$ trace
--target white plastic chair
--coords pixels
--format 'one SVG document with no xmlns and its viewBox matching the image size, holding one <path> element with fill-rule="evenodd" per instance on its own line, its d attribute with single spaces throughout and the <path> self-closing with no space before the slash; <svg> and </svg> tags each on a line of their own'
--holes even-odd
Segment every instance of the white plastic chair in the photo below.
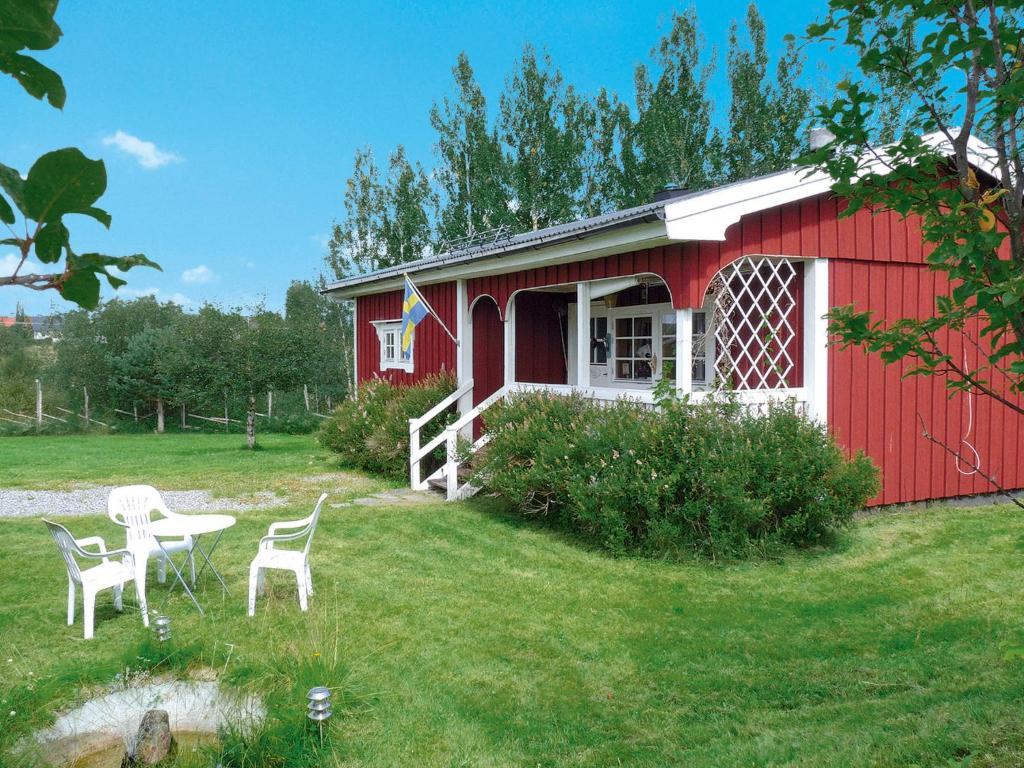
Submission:
<svg viewBox="0 0 1024 768">
<path fill-rule="evenodd" d="M 271 524 L 267 535 L 261 538 L 257 555 L 250 564 L 248 615 L 254 616 L 257 591 L 262 595 L 264 584 L 264 569 L 275 569 L 292 571 L 296 576 L 300 609 L 306 612 L 308 605 L 308 596 L 314 593 L 308 557 L 323 502 L 327 498 L 327 494 L 322 494 L 319 499 L 312 514 L 302 520 L 278 522 Z M 291 541 L 300 541 L 304 539 L 306 539 L 302 550 L 277 549 L 275 543 Z M 292 533 L 281 534 L 277 531 L 299 529 Z"/>
<path fill-rule="evenodd" d="M 158 556 L 157 576 L 160 583 L 166 582 L 167 553 L 189 551 L 188 562 L 193 587 L 196 579 L 195 563 L 192 554 L 192 537 L 186 536 L 180 540 L 162 541 L 162 547 L 149 532 L 152 512 L 157 512 L 165 517 L 180 517 L 168 508 L 155 488 L 147 485 L 135 485 L 113 488 L 108 498 L 108 516 L 116 524 L 126 528 L 126 548 L 133 553 L 137 570 L 136 580 L 144 615 L 144 623 L 148 627 L 148 614 L 145 595 L 145 577 L 149 557 Z"/>
<path fill-rule="evenodd" d="M 102 537 L 97 536 L 75 539 L 65 526 L 43 519 L 57 545 L 65 562 L 68 576 L 68 598 L 67 621 L 68 627 L 74 624 L 76 598 L 76 585 L 80 586 L 83 592 L 84 634 L 85 639 L 92 639 L 94 635 L 95 598 L 97 593 L 113 587 L 115 608 L 119 611 L 123 610 L 122 592 L 124 584 L 135 579 L 135 569 L 132 554 L 126 549 L 108 551 Z M 77 557 L 103 560 L 100 564 L 84 570 L 78 564 Z M 98 552 L 86 551 L 85 546 L 98 546 Z M 110 560 L 110 556 L 120 556 L 124 559 L 120 562 Z"/>
</svg>

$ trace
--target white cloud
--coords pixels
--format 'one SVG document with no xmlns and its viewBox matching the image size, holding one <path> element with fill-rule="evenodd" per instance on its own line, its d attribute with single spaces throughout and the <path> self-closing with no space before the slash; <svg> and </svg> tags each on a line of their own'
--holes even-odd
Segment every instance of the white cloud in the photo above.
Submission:
<svg viewBox="0 0 1024 768">
<path fill-rule="evenodd" d="M 177 304 L 183 307 L 192 307 L 194 303 L 190 298 L 179 292 L 167 294 L 157 287 L 137 288 L 122 287 L 115 291 L 115 297 L 123 299 L 132 299 L 147 296 L 151 296 L 162 302 L 169 302 Z"/>
<path fill-rule="evenodd" d="M 0 276 L 9 276 L 13 274 L 20 261 L 20 256 L 15 253 L 7 253 L 0 257 Z M 40 273 L 45 271 L 41 265 L 29 259 L 24 263 L 19 271 L 20 275 L 35 273 Z M 59 267 L 56 271 L 60 271 Z"/>
<path fill-rule="evenodd" d="M 160 149 L 152 142 L 144 140 L 118 129 L 114 134 L 103 137 L 102 143 L 107 146 L 113 146 L 136 159 L 141 167 L 150 170 L 154 170 L 175 162 L 181 162 L 182 158 L 172 153 Z"/>
<path fill-rule="evenodd" d="M 210 282 L 216 278 L 215 272 L 205 265 L 201 264 L 193 268 L 187 269 L 182 273 L 182 280 L 187 283 L 196 283 L 200 284 Z"/>
</svg>

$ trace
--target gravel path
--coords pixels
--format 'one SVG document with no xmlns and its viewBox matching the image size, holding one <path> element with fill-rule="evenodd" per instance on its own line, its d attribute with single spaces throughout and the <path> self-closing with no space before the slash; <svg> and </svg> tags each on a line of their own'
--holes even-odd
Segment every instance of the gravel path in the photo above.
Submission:
<svg viewBox="0 0 1024 768">
<path fill-rule="evenodd" d="M 7 489 L 0 488 L 0 518 L 11 517 L 34 517 L 105 514 L 108 495 L 114 486 L 102 486 L 90 488 L 62 491 Z M 161 495 L 170 509 L 180 512 L 237 512 L 281 506 L 287 503 L 287 499 L 268 492 L 257 493 L 252 501 L 229 498 L 214 498 L 209 491 L 201 490 L 187 491 L 161 491 Z"/>
</svg>

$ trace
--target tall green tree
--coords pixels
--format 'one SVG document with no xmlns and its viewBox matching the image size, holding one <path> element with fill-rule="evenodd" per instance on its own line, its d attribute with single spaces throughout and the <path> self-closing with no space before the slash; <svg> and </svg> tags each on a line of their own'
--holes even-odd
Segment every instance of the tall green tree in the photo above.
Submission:
<svg viewBox="0 0 1024 768">
<path fill-rule="evenodd" d="M 637 156 L 633 144 L 633 123 L 628 104 L 621 101 L 615 93 L 601 88 L 592 104 L 593 129 L 587 146 L 585 173 L 585 185 L 582 202 L 582 214 L 592 216 L 645 202 L 637 196 L 640 192 L 633 180 L 637 170 Z"/>
<path fill-rule="evenodd" d="M 708 95 L 708 86 L 714 67 L 704 52 L 705 44 L 694 9 L 673 15 L 671 28 L 651 53 L 654 63 L 653 69 L 641 64 L 636 69 L 634 78 L 637 116 L 632 142 L 638 158 L 635 169 L 627 167 L 627 179 L 632 180 L 633 188 L 628 197 L 634 203 L 649 201 L 654 192 L 671 183 L 694 189 L 706 188 L 712 181 L 709 171 L 709 133 L 712 123 L 713 105 Z"/>
<path fill-rule="evenodd" d="M 343 221 L 334 223 L 325 260 L 337 278 L 373 271 L 421 258 L 428 250 L 433 240 L 431 213 L 436 206 L 436 197 L 421 166 L 409 162 L 403 147 L 399 146 L 389 157 L 387 177 L 382 180 L 372 149 L 367 147 L 356 151 L 352 174 L 346 182 Z"/>
<path fill-rule="evenodd" d="M 382 240 L 381 223 L 386 203 L 384 190 L 372 149 L 367 147 L 356 150 L 352 174 L 347 180 L 343 199 L 344 213 L 343 221 L 334 223 L 326 257 L 327 264 L 337 278 L 373 271 L 384 265 L 384 245 Z"/>
<path fill-rule="evenodd" d="M 526 45 L 507 83 L 501 101 L 500 135 L 507 152 L 507 193 L 517 231 L 528 231 L 571 220 L 579 215 L 581 191 L 584 178 L 586 147 L 591 125 L 590 105 L 565 80 L 546 53 L 539 57 L 532 45 Z"/>
<path fill-rule="evenodd" d="M 302 383 L 313 384 L 339 396 L 348 392 L 352 374 L 351 367 L 352 319 L 348 303 L 337 302 L 324 296 L 309 282 L 294 281 L 287 290 L 285 305 L 285 317 L 291 342 L 297 349 L 300 369 L 297 377 Z"/>
<path fill-rule="evenodd" d="M 808 28 L 808 38 L 817 41 L 837 41 L 856 56 L 859 74 L 839 84 L 836 98 L 819 110 L 818 120 L 836 136 L 835 142 L 807 156 L 806 163 L 832 175 L 834 190 L 850 201 L 844 216 L 865 208 L 919 217 L 931 267 L 948 279 L 949 292 L 937 296 L 932 316 L 883 321 L 852 306 L 836 308 L 830 313 L 830 329 L 843 345 L 857 345 L 879 354 L 886 363 L 910 360 L 912 374 L 944 377 L 948 387 L 989 396 L 1019 416 L 1024 415 L 1017 393 L 1024 392 L 1024 153 L 1024 8 L 1014 0 L 954 4 L 900 0 L 831 0 L 827 19 Z M 904 135 L 883 150 L 869 150 L 875 131 L 874 115 L 881 97 L 871 85 L 881 76 L 894 87 L 913 94 Z M 988 137 L 993 147 L 988 158 L 978 158 L 970 149 L 975 136 Z M 943 143 L 921 139 L 931 133 Z M 968 356 L 958 351 L 962 345 L 972 351 Z"/>
<path fill-rule="evenodd" d="M 500 142 L 495 129 L 490 124 L 485 96 L 476 79 L 467 55 L 462 52 L 452 70 L 455 83 L 455 94 L 434 104 L 430 112 L 430 122 L 436 133 L 435 151 L 438 163 L 435 173 L 441 199 L 436 235 L 441 243 L 462 238 L 509 223 L 511 218 L 504 191 L 505 165 Z"/>
<path fill-rule="evenodd" d="M 784 50 L 776 63 L 774 77 L 769 76 L 770 59 L 767 51 L 765 23 L 754 2 L 748 5 L 745 22 L 746 41 L 741 39 L 738 25 L 734 22 L 730 30 L 727 68 L 731 99 L 723 158 L 728 180 L 735 181 L 788 168 L 805 147 L 806 128 L 810 115 L 811 91 L 799 85 L 805 59 L 791 36 L 786 42 Z"/>
<path fill-rule="evenodd" d="M 90 160 L 78 149 L 66 148 L 50 152 L 37 159 L 25 176 L 13 168 L 0 163 L 0 219 L 12 236 L 0 240 L 0 245 L 13 246 L 18 250 L 19 261 L 11 275 L 0 276 L 0 286 L 20 286 L 39 291 L 56 290 L 68 301 L 90 309 L 99 303 L 101 276 L 115 289 L 127 282 L 109 271 L 112 266 L 122 273 L 136 266 L 160 267 L 141 254 L 122 257 L 114 257 L 98 253 L 80 253 L 72 248 L 66 217 L 74 215 L 88 216 L 109 228 L 112 216 L 96 205 L 107 185 L 105 165 L 101 160 Z M 55 46 L 63 33 L 54 19 L 58 0 L 3 0 L 0 4 L 0 72 L 10 75 L 32 96 L 61 110 L 67 96 L 61 76 L 23 51 L 45 51 Z M 32 255 L 43 265 L 61 265 L 57 271 L 37 273 L 21 272 Z"/>
<path fill-rule="evenodd" d="M 111 355 L 108 364 L 112 374 L 110 385 L 112 392 L 128 403 L 144 402 L 153 404 L 156 415 L 156 432 L 163 433 L 165 429 L 165 414 L 167 405 L 180 396 L 177 362 L 185 352 L 182 348 L 182 338 L 177 327 L 152 328 L 146 327 L 128 338 L 124 351 L 116 355 Z"/>
<path fill-rule="evenodd" d="M 233 325 L 234 334 L 226 351 L 231 377 L 228 387 L 231 392 L 244 399 L 246 406 L 246 430 L 247 448 L 256 449 L 256 428 L 257 398 L 272 390 L 288 389 L 297 385 L 302 371 L 301 353 L 291 341 L 284 318 L 276 313 L 257 308 L 252 315 Z"/>
<path fill-rule="evenodd" d="M 389 158 L 389 175 L 384 191 L 384 204 L 380 224 L 380 234 L 384 255 L 379 266 L 392 266 L 421 258 L 429 252 L 433 238 L 431 213 L 436 207 L 436 197 L 420 164 L 408 162 L 403 145 L 399 145 Z"/>
</svg>

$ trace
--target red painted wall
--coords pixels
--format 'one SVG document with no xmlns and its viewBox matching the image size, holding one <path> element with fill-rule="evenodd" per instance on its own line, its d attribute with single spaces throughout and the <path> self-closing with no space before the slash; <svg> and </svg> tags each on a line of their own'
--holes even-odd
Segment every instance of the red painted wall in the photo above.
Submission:
<svg viewBox="0 0 1024 768">
<path fill-rule="evenodd" d="M 566 351 L 563 342 L 567 343 L 563 323 L 558 314 L 559 309 L 566 316 L 568 302 L 565 296 L 552 293 L 524 292 L 516 295 L 516 348 L 516 381 L 532 383 L 567 384 Z"/>
<path fill-rule="evenodd" d="M 416 328 L 414 347 L 414 372 L 408 373 L 398 370 L 381 371 L 379 367 L 380 350 L 379 341 L 372 320 L 400 320 L 403 291 L 391 291 L 386 293 L 357 297 L 356 303 L 358 381 L 363 381 L 378 376 L 396 383 L 413 383 L 432 373 L 443 371 L 454 373 L 456 369 L 456 346 L 433 317 L 428 315 Z M 420 291 L 452 332 L 456 333 L 456 285 L 452 283 L 422 286 Z"/>
</svg>

